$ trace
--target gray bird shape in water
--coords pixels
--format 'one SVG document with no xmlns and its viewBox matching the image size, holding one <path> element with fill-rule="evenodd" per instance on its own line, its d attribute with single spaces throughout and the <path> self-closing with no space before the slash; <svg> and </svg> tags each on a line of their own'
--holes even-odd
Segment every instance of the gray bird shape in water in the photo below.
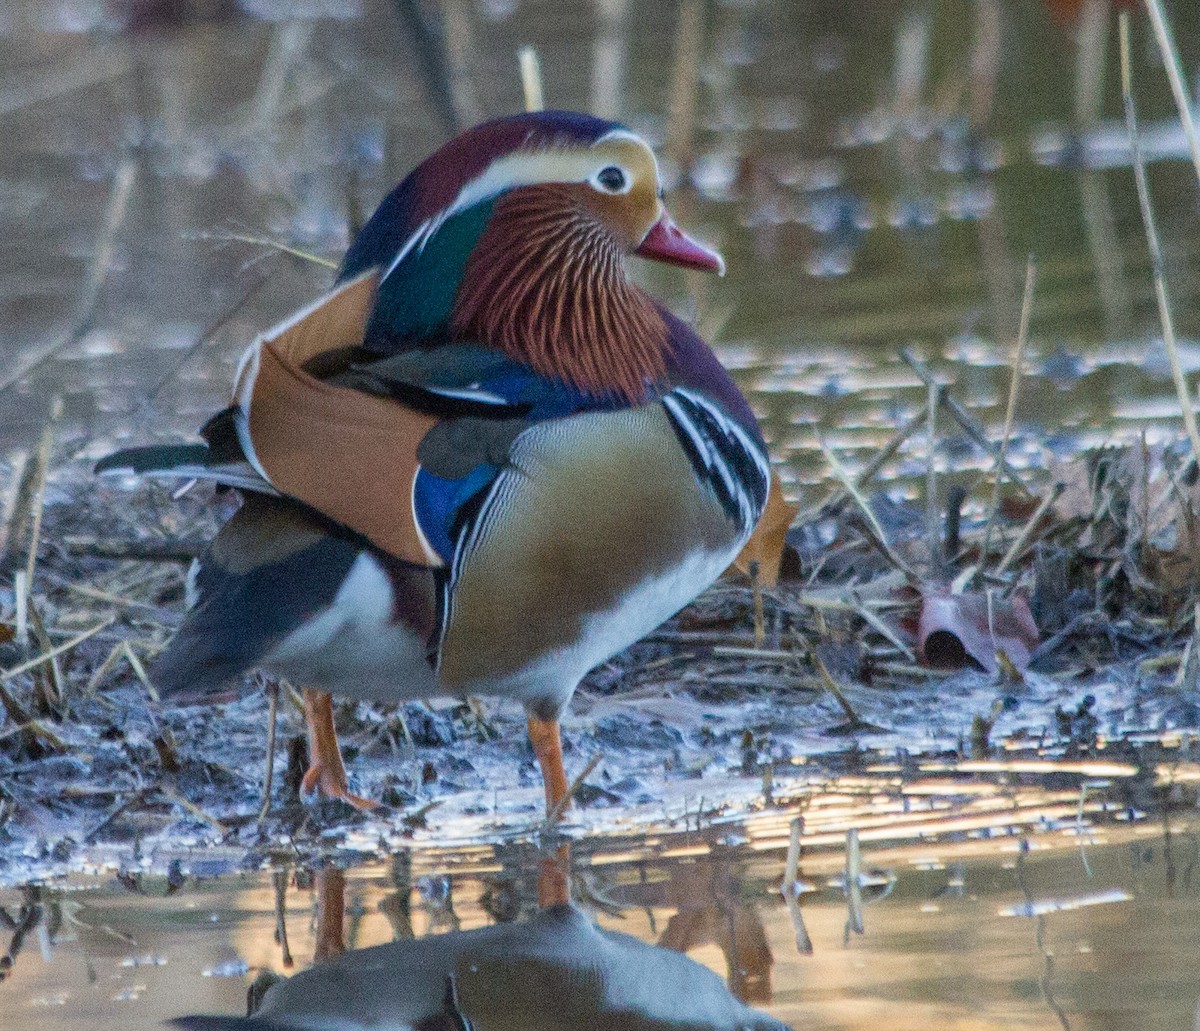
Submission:
<svg viewBox="0 0 1200 1031">
<path fill-rule="evenodd" d="M 371 1027 L 372 1031 L 647 1031 L 791 1031 L 784 1024 L 739 1002 L 716 974 L 682 954 L 650 945 L 627 935 L 600 929 L 577 907 L 562 905 L 544 909 L 529 921 L 391 943 L 350 952 L 271 986 L 253 1017 L 187 1016 L 172 1023 L 185 1031 L 340 1031 Z"/>
</svg>

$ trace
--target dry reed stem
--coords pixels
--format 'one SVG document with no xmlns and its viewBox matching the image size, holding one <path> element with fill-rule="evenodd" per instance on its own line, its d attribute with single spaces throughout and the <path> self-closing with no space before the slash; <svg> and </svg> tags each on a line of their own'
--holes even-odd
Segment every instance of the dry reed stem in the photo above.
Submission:
<svg viewBox="0 0 1200 1031">
<path fill-rule="evenodd" d="M 125 219 L 137 169 L 135 157 L 126 156 L 117 169 L 85 279 L 77 304 L 71 327 L 44 347 L 13 363 L 11 369 L 0 378 L 0 393 L 7 390 L 64 348 L 80 340 L 90 327 L 101 290 L 107 277 L 112 260 L 116 235 Z"/>
<path fill-rule="evenodd" d="M 911 647 L 904 643 L 886 623 L 876 614 L 864 606 L 860 606 L 855 609 L 857 614 L 909 660 L 916 662 L 916 657 Z"/>
<path fill-rule="evenodd" d="M 931 383 L 928 388 L 926 439 L 927 437 L 926 500 L 926 525 L 931 569 L 940 573 L 943 559 L 939 526 L 939 508 L 937 496 L 936 450 L 937 438 L 936 434 L 937 426 L 936 420 L 940 387 Z"/>
<path fill-rule="evenodd" d="M 260 273 L 257 277 L 251 280 L 230 306 L 223 309 L 220 313 L 181 353 L 173 365 L 145 396 L 147 403 L 153 403 L 162 391 L 178 374 L 195 353 L 237 314 L 256 294 L 267 282 L 269 277 L 266 273 Z M 273 241 L 263 241 L 273 245 Z"/>
<path fill-rule="evenodd" d="M 314 22 L 297 20 L 283 22 L 273 32 L 268 52 L 252 103 L 247 125 L 248 133 L 265 145 L 278 118 L 291 69 L 301 62 L 314 30 Z"/>
<path fill-rule="evenodd" d="M 868 503 L 836 456 L 823 440 L 818 441 L 823 454 L 835 475 L 862 512 L 877 546 L 888 560 L 914 582 L 919 579 L 911 568 L 890 546 L 882 527 Z"/>
<path fill-rule="evenodd" d="M 13 538 L 15 528 L 14 521 L 17 516 L 17 505 L 29 457 L 28 452 L 22 450 L 13 452 L 11 458 L 12 476 L 8 487 L 0 501 L 0 565 L 4 564 L 9 541 Z"/>
<path fill-rule="evenodd" d="M 700 59 L 704 33 L 704 6 L 700 0 L 679 0 L 675 42 L 675 50 L 667 104 L 667 132 L 663 150 L 682 170 L 692 157 L 695 130 Z"/>
<path fill-rule="evenodd" d="M 941 403 L 971 439 L 995 460 L 1000 461 L 999 448 L 987 436 L 978 420 L 951 395 L 948 389 L 943 389 L 941 393 Z M 931 370 L 909 347 L 902 347 L 900 353 L 901 357 L 926 385 L 937 382 Z M 1036 493 L 1026 484 L 1020 472 L 1005 461 L 1001 465 L 1010 481 L 1014 482 L 1029 497 L 1037 497 Z"/>
<path fill-rule="evenodd" d="M 764 603 L 762 585 L 760 577 L 760 563 L 756 560 L 752 560 L 749 565 L 752 592 L 754 631 L 753 629 L 755 648 L 761 648 L 765 642 L 765 622 Z"/>
<path fill-rule="evenodd" d="M 539 56 L 535 46 L 525 45 L 518 50 L 518 57 L 525 112 L 538 112 L 544 110 L 545 106 L 542 75 Z"/>
<path fill-rule="evenodd" d="M 1020 533 L 1010 547 L 995 570 L 996 574 L 1003 574 L 1015 560 L 1027 544 L 1033 532 L 1049 508 L 1062 494 L 1065 490 L 1065 485 L 1061 483 L 1056 483 L 1053 488 L 1042 500 L 1026 522 Z"/>
<path fill-rule="evenodd" d="M 820 678 L 820 683 L 835 699 L 846 717 L 848 723 L 852 726 L 860 726 L 863 722 L 849 703 L 836 680 L 819 654 L 814 653 L 812 658 Z"/>
<path fill-rule="evenodd" d="M 144 687 L 148 695 L 156 705 L 161 704 L 160 696 L 150 679 L 141 661 L 133 650 L 128 640 L 124 640 L 121 645 L 124 656 L 136 677 Z"/>
<path fill-rule="evenodd" d="M 1109 0 L 1084 0 L 1080 13 L 1076 39 L 1076 59 L 1074 113 L 1076 129 L 1082 129 L 1093 125 L 1098 121 L 1103 103 L 1110 10 Z"/>
<path fill-rule="evenodd" d="M 130 64 L 122 41 L 91 48 L 85 56 L 74 56 L 51 65 L 44 64 L 35 68 L 17 67 L 0 82 L 0 117 L 47 100 L 59 99 L 73 92 L 124 76 L 129 72 Z"/>
<path fill-rule="evenodd" d="M 262 791 L 263 798 L 257 818 L 257 822 L 260 826 L 270 809 L 274 776 L 274 766 L 277 738 L 279 687 L 278 683 L 272 683 L 268 688 L 268 699 L 269 703 L 265 777 Z"/>
<path fill-rule="evenodd" d="M 1200 139 L 1180 58 L 1171 29 L 1159 0 L 1144 0 L 1145 4 L 1179 115 L 1197 176 L 1200 180 Z M 1123 12 L 1121 17 L 1127 20 L 1128 14 Z"/>
<path fill-rule="evenodd" d="M 798 878 L 801 843 L 801 838 L 803 827 L 803 817 L 797 816 L 791 820 L 789 831 L 789 841 L 783 882 L 781 888 L 784 895 L 795 894 L 795 883 Z"/>
<path fill-rule="evenodd" d="M 165 797 L 179 805 L 199 820 L 210 825 L 222 836 L 228 833 L 228 829 L 216 818 L 185 796 L 171 784 L 159 784 L 158 789 Z"/>
<path fill-rule="evenodd" d="M 325 268 L 335 269 L 339 266 L 339 262 L 300 248 L 289 245 L 271 237 L 229 230 L 216 230 L 189 234 L 187 238 L 199 241 L 225 243 L 235 242 L 264 247 L 293 256 Z"/>
<path fill-rule="evenodd" d="M 793 929 L 797 951 L 802 955 L 813 955 L 813 945 L 805 924 L 798 899 L 800 893 L 797 889 L 801 843 L 801 837 L 803 830 L 803 816 L 796 816 L 790 823 L 787 855 L 783 882 L 781 888 L 788 910 Z"/>
<path fill-rule="evenodd" d="M 8 670 L 0 670 L 0 684 L 5 683 L 20 675 L 33 669 L 74 648 L 80 644 L 113 624 L 116 619 L 111 617 L 73 637 L 66 642 L 36 656 Z"/>
<path fill-rule="evenodd" d="M 860 935 L 864 933 L 863 906 L 861 878 L 862 863 L 858 829 L 851 828 L 846 831 L 846 864 L 845 871 L 848 908 L 845 936 L 848 941 L 850 931 Z"/>
<path fill-rule="evenodd" d="M 854 478 L 854 485 L 861 489 L 878 473 L 883 466 L 898 450 L 921 426 L 926 424 L 928 416 L 928 406 L 924 406 L 902 425 Z M 795 521 L 796 525 L 801 525 L 816 518 L 820 513 L 831 511 L 842 505 L 849 496 L 849 491 L 839 487 L 817 506 L 799 515 Z M 941 398 L 942 388 L 938 386 L 938 397 Z"/>
<path fill-rule="evenodd" d="M 1011 436 L 1028 338 L 1036 277 L 1036 266 L 1034 258 L 1030 254 L 1027 263 L 1019 329 L 1013 359 L 1003 432 L 996 461 L 992 495 L 980 555 L 980 571 L 987 561 L 993 529 L 999 507 L 1008 447 Z"/>
<path fill-rule="evenodd" d="M 583 769 L 573 780 L 564 796 L 557 802 L 545 819 L 544 827 L 551 828 L 556 824 L 570 805 L 572 798 L 587 778 L 604 758 L 603 752 L 596 752 Z"/>
<path fill-rule="evenodd" d="M 1120 45 L 1122 96 L 1140 209 L 1151 259 L 1155 293 L 1163 335 L 1177 395 L 1180 403 L 1185 426 L 1195 456 L 1200 460 L 1200 434 L 1186 381 L 1180 361 L 1166 282 L 1164 276 L 1164 265 L 1159 238 L 1151 204 L 1144 163 L 1140 147 L 1136 109 L 1132 92 L 1132 79 L 1130 33 L 1128 11 L 1120 14 Z"/>
<path fill-rule="evenodd" d="M 447 87 L 458 130 L 465 129 L 483 120 L 484 109 L 479 100 L 472 72 L 472 62 L 479 50 L 475 45 L 475 37 L 466 0 L 441 0 L 443 27 L 441 36 Z"/>
<path fill-rule="evenodd" d="M 35 461 L 35 478 L 34 487 L 30 501 L 31 525 L 29 536 L 29 545 L 25 569 L 25 590 L 32 593 L 39 541 L 44 512 L 44 499 L 47 482 L 49 464 L 54 442 L 56 428 L 63 411 L 63 402 L 60 395 L 52 400 L 49 418 L 40 439 Z"/>
</svg>

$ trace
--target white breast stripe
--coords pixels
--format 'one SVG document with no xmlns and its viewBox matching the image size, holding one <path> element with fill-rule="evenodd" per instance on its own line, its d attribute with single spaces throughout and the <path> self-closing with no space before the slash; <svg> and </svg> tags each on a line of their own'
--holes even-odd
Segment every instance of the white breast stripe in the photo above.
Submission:
<svg viewBox="0 0 1200 1031">
<path fill-rule="evenodd" d="M 770 481 L 769 462 L 764 452 L 737 423 L 728 418 L 724 412 L 701 395 L 686 388 L 677 388 L 662 397 L 662 401 L 675 423 L 688 438 L 696 455 L 706 468 L 710 477 L 719 481 L 729 499 L 736 504 L 739 521 L 747 537 L 761 516 L 762 506 L 756 496 L 766 497 Z M 725 451 L 732 445 L 752 461 L 759 476 L 759 491 L 754 491 L 753 486 L 743 483 L 736 470 L 730 464 L 719 441 L 709 437 L 710 430 L 700 423 L 681 401 L 701 412 L 726 439 Z"/>
<path fill-rule="evenodd" d="M 443 611 L 435 656 L 435 670 L 440 666 L 442 638 L 453 621 L 455 609 L 455 588 L 465 561 L 485 535 L 496 507 L 509 492 L 509 483 L 514 477 L 506 472 L 501 472 L 492 483 L 474 519 L 463 526 L 455 543 L 450 570 L 450 576 L 444 587 Z"/>
</svg>

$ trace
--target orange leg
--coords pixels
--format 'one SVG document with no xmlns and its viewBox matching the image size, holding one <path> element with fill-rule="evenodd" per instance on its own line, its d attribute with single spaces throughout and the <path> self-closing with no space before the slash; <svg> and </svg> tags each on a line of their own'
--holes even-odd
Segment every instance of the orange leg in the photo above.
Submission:
<svg viewBox="0 0 1200 1031">
<path fill-rule="evenodd" d="M 302 793 L 309 795 L 318 791 L 325 796 L 338 798 L 361 810 L 374 808 L 376 803 L 351 793 L 334 726 L 332 700 L 328 693 L 305 688 L 303 693 L 309 748 L 309 767 L 301 782 Z"/>
<path fill-rule="evenodd" d="M 557 720 L 542 720 L 529 715 L 528 720 L 528 733 L 532 747 L 542 772 L 545 790 L 547 815 L 551 814 L 568 793 L 568 783 L 563 763 L 560 729 Z"/>
<path fill-rule="evenodd" d="M 345 875 L 343 871 L 334 867 L 325 867 L 316 873 L 317 908 L 314 963 L 342 955 L 346 950 L 344 931 L 345 915 Z"/>
<path fill-rule="evenodd" d="M 564 844 L 555 849 L 553 854 L 542 859 L 540 864 L 538 882 L 538 901 L 541 908 L 557 905 L 568 905 L 571 900 L 570 877 L 570 860 L 569 845 Z"/>
</svg>

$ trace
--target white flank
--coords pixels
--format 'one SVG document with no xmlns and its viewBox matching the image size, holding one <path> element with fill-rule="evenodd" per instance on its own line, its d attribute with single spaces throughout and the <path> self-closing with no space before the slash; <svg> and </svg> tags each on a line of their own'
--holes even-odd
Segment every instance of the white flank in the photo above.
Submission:
<svg viewBox="0 0 1200 1031">
<path fill-rule="evenodd" d="M 283 640 L 262 663 L 263 667 L 300 684 L 352 697 L 392 699 L 434 696 L 437 692 L 431 668 L 425 657 L 425 642 L 406 626 L 391 623 L 393 588 L 385 571 L 376 558 L 364 552 L 358 556 L 329 607 L 300 626 Z"/>
</svg>

